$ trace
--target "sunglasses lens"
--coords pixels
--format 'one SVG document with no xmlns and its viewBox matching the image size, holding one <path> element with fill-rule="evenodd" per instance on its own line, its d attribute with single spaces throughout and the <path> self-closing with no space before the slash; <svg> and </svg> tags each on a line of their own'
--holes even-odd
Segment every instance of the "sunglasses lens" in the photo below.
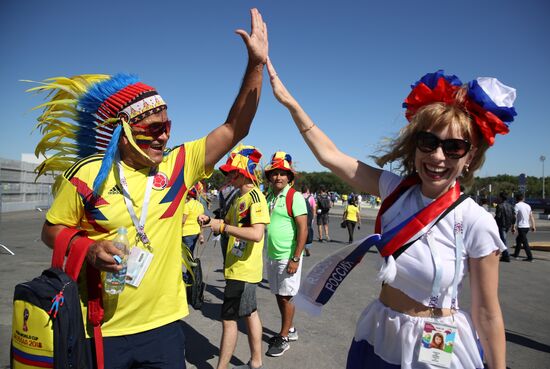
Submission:
<svg viewBox="0 0 550 369">
<path fill-rule="evenodd" d="M 470 144 L 467 141 L 458 139 L 449 139 L 443 141 L 442 144 L 444 153 L 450 158 L 457 159 L 461 158 L 466 155 L 470 148 Z"/>
<path fill-rule="evenodd" d="M 439 139 L 434 135 L 430 133 L 426 132 L 419 132 L 417 136 L 417 148 L 421 151 L 427 153 L 434 151 L 439 145 Z"/>
<path fill-rule="evenodd" d="M 427 132 L 419 132 L 417 135 L 417 140 L 416 145 L 419 150 L 425 153 L 429 153 L 437 149 L 441 145 L 444 153 L 448 158 L 455 159 L 459 159 L 465 156 L 470 149 L 471 145 L 468 141 L 460 139 L 449 139 L 441 140 L 434 134 Z"/>
<path fill-rule="evenodd" d="M 153 123 L 145 126 L 138 125 L 134 125 L 134 128 L 138 128 L 138 133 L 142 135 L 153 137 L 157 137 L 161 135 L 165 132 L 169 135 L 171 128 L 171 120 L 166 121 Z"/>
</svg>

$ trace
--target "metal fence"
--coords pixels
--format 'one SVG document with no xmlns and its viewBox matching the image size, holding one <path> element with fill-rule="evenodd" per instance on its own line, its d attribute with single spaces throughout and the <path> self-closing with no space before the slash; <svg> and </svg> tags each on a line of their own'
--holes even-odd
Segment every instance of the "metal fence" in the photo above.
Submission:
<svg viewBox="0 0 550 369">
<path fill-rule="evenodd" d="M 41 176 L 35 182 L 36 174 L 34 170 L 37 165 L 20 161 L 0 158 L 0 213 L 37 209 L 47 209 L 51 204 L 53 199 L 51 194 L 51 190 L 54 180 L 54 176 L 49 174 Z"/>
</svg>

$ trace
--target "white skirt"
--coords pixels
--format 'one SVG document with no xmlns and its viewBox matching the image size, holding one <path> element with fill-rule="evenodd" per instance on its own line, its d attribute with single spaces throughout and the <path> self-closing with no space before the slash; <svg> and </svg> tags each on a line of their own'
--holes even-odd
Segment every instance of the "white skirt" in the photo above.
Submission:
<svg viewBox="0 0 550 369">
<path fill-rule="evenodd" d="M 388 363 L 401 366 L 402 369 L 431 368 L 428 364 L 418 362 L 418 358 L 424 324 L 431 318 L 414 317 L 395 311 L 384 305 L 378 299 L 365 308 L 358 321 L 354 341 L 366 341 L 374 347 L 375 354 Z M 483 368 L 483 364 L 477 337 L 469 314 L 463 311 L 458 311 L 454 316 L 454 322 L 452 316 L 437 318 L 438 322 L 457 326 L 457 334 L 454 345 L 451 368 Z"/>
</svg>

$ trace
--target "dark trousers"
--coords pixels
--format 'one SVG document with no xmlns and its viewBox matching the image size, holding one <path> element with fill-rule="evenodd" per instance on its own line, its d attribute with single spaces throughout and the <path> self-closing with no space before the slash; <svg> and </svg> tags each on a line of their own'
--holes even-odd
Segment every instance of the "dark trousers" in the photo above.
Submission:
<svg viewBox="0 0 550 369">
<path fill-rule="evenodd" d="M 141 368 L 154 369 L 186 369 L 185 356 L 185 338 L 183 328 L 183 322 L 178 320 L 161 327 L 135 334 L 103 338 L 104 350 L 104 357 L 105 369 L 137 369 Z M 89 368 L 96 368 L 95 363 L 95 353 L 93 339 L 87 339 L 88 347 L 93 365 L 91 362 Z"/>
<path fill-rule="evenodd" d="M 347 220 L 346 224 L 348 232 L 349 238 L 348 242 L 353 242 L 353 238 L 355 226 L 356 226 L 356 222 L 355 222 L 348 220 Z"/>
<path fill-rule="evenodd" d="M 192 235 L 182 236 L 182 242 L 190 249 L 191 253 L 191 254 L 194 258 L 194 250 L 200 234 L 196 234 Z"/>
<path fill-rule="evenodd" d="M 499 226 L 498 228 L 500 237 L 505 246 L 507 246 L 507 235 L 508 229 L 504 228 Z M 503 259 L 505 261 L 509 261 L 510 256 L 509 253 L 508 249 L 507 249 L 502 252 L 501 259 Z"/>
<path fill-rule="evenodd" d="M 527 255 L 527 260 L 532 260 L 533 258 L 527 237 L 527 233 L 529 232 L 529 228 L 519 228 L 517 229 L 518 233 L 516 239 L 516 244 L 514 253 L 513 257 L 518 257 L 521 249 L 523 247 Z"/>
</svg>

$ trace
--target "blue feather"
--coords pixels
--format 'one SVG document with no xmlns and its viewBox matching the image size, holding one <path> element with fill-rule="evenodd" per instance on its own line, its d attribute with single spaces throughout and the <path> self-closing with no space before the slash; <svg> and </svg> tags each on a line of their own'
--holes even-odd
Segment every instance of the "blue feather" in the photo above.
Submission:
<svg viewBox="0 0 550 369">
<path fill-rule="evenodd" d="M 113 76 L 109 79 L 95 84 L 83 95 L 79 98 L 78 105 L 78 122 L 80 127 L 77 133 L 76 142 L 78 146 L 78 156 L 81 158 L 97 153 L 96 142 L 96 133 L 95 129 L 97 125 L 98 116 L 96 115 L 99 108 L 107 98 L 124 88 L 139 81 L 137 76 L 123 73 L 120 73 Z M 118 143 L 118 139 L 115 141 Z"/>
<path fill-rule="evenodd" d="M 106 150 L 99 172 L 94 181 L 93 186 L 94 195 L 99 196 L 100 191 L 111 169 L 115 155 L 118 149 L 118 144 L 119 140 L 122 130 L 122 125 L 118 124 L 113 133 L 112 138 Z"/>
</svg>

